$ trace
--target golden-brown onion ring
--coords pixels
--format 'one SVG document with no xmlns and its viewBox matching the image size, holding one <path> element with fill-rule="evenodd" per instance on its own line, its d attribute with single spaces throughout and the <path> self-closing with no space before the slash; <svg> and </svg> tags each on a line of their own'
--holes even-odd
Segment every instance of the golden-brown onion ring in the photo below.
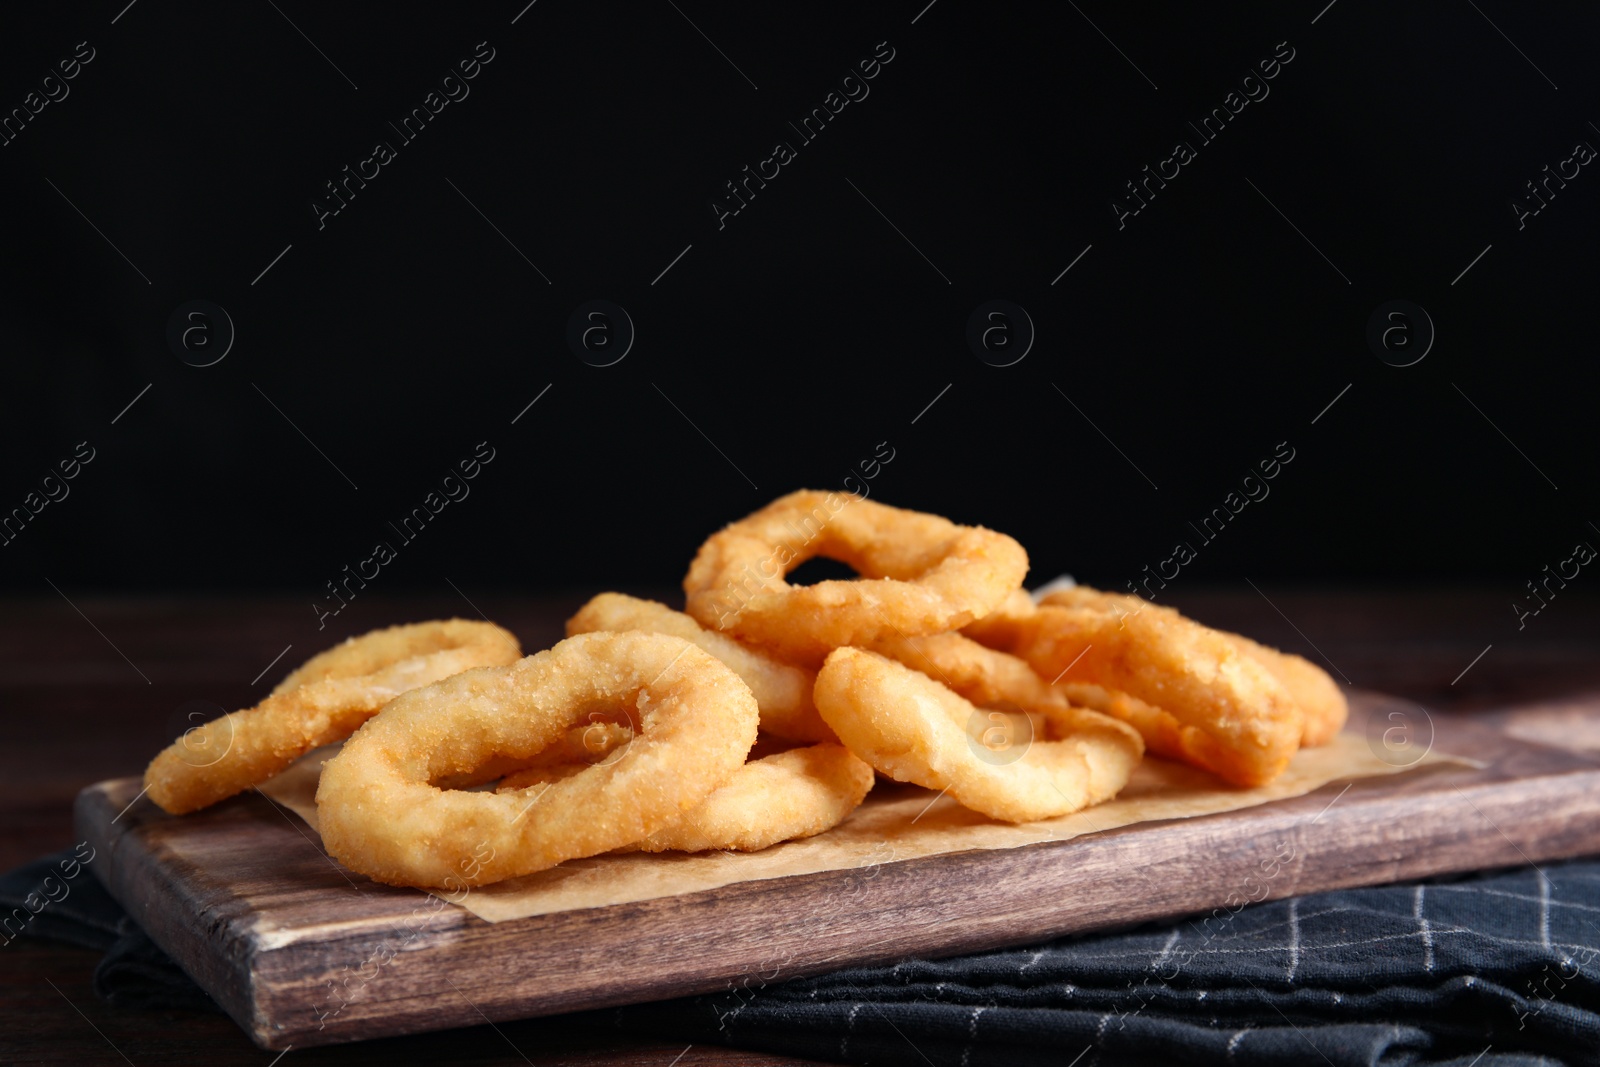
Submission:
<svg viewBox="0 0 1600 1067">
<path fill-rule="evenodd" d="M 983 728 L 984 716 L 973 704 L 927 676 L 877 653 L 843 647 L 830 654 L 819 673 L 814 696 L 820 713 L 850 750 L 890 777 L 950 793 L 961 804 L 998 820 L 1020 822 L 1060 816 L 1113 797 L 1126 783 L 1144 748 L 1136 731 L 1112 718 L 1074 707 L 1050 718 L 1068 731 L 1058 740 L 1036 740 L 1004 761 L 981 758 L 973 727 Z"/>
<path fill-rule="evenodd" d="M 1021 622 L 1036 612 L 1035 604 L 1027 589 L 1018 588 L 1009 593 L 996 608 L 984 616 L 961 628 L 962 633 L 988 647 L 1004 650 L 1016 644 Z"/>
<path fill-rule="evenodd" d="M 1171 716 L 1173 723 L 1144 737 L 1152 752 L 1182 759 L 1210 770 L 1230 782 L 1246 786 L 1261 785 L 1280 774 L 1299 745 L 1305 717 L 1284 686 L 1267 669 L 1220 634 L 1183 617 L 1175 611 L 1141 601 L 1131 606 L 1109 597 L 1093 602 L 1081 591 L 1070 590 L 1069 604 L 1046 603 L 1030 614 L 1017 614 L 979 630 L 983 638 L 1024 659 L 1042 676 L 1055 682 L 1086 683 L 1126 694 Z"/>
<path fill-rule="evenodd" d="M 684 580 L 688 613 L 701 623 L 772 649 L 785 658 L 811 666 L 834 648 L 895 634 L 924 635 L 957 628 L 988 613 L 1018 586 L 1028 567 L 1026 552 L 1012 538 L 981 527 L 960 526 L 938 516 L 895 508 L 848 494 L 802 490 L 785 496 L 716 533 L 702 545 Z M 839 560 L 863 575 L 860 579 L 823 581 L 809 586 L 790 586 L 784 576 L 816 555 Z"/>
<path fill-rule="evenodd" d="M 1044 716 L 1065 709 L 1070 704 L 1064 695 L 1050 686 L 1022 659 L 987 647 L 957 632 L 918 637 L 896 637 L 879 639 L 868 648 L 927 675 L 979 707 Z"/>
<path fill-rule="evenodd" d="M 875 782 L 872 768 L 835 741 L 796 748 L 745 763 L 729 780 L 676 822 L 619 851 L 756 851 L 781 842 L 813 836 L 835 826 L 857 807 Z M 510 777 L 498 788 L 502 793 L 535 784 L 534 776 L 523 774 Z"/>
<path fill-rule="evenodd" d="M 344 739 L 398 694 L 472 668 L 513 663 L 521 654 L 515 636 L 488 622 L 454 619 L 396 626 L 356 636 L 316 656 L 294 672 L 260 705 L 226 715 L 188 731 L 153 760 L 144 775 L 149 797 L 167 812 L 180 814 L 206 807 L 273 777 L 310 750 Z"/>
<path fill-rule="evenodd" d="M 560 738 L 530 759 L 513 759 L 500 755 L 470 774 L 432 782 L 443 789 L 467 788 L 497 780 L 496 791 L 501 792 L 550 782 L 571 776 L 610 757 L 633 739 L 636 732 L 635 723 L 621 715 L 605 716 L 591 711 L 588 723 L 572 727 Z"/>
<path fill-rule="evenodd" d="M 1258 661 L 1282 683 L 1302 712 L 1304 719 L 1301 746 L 1318 746 L 1328 743 L 1343 729 L 1348 717 L 1348 700 L 1329 674 L 1300 656 L 1265 646 L 1241 635 L 1219 631 L 1238 648 Z"/>
<path fill-rule="evenodd" d="M 688 640 L 732 668 L 750 688 L 760 708 L 761 730 L 788 740 L 810 742 L 833 740 L 833 734 L 815 711 L 811 694 L 816 672 L 785 664 L 720 632 L 705 629 L 691 617 L 659 603 L 616 593 L 602 593 L 591 599 L 565 624 L 568 636 L 589 632 L 608 631 L 614 632 L 641 631 L 668 634 Z"/>
<path fill-rule="evenodd" d="M 581 634 L 507 667 L 474 670 L 400 696 L 359 730 L 323 769 L 317 796 L 320 830 L 329 853 L 354 870 L 385 883 L 429 887 L 474 886 L 529 873 L 633 843 L 677 820 L 725 782 L 742 764 L 756 737 L 758 709 L 746 685 L 720 661 L 678 637 L 634 632 Z M 536 790 L 507 793 L 440 790 L 429 783 L 478 768 L 497 756 L 531 760 L 594 712 L 627 716 L 639 726 L 629 742 L 612 757 Z"/>
<path fill-rule="evenodd" d="M 1326 745 L 1343 728 L 1348 716 L 1348 702 L 1341 690 L 1328 674 L 1302 657 L 1263 645 L 1245 636 L 1221 630 L 1214 631 L 1266 668 L 1286 689 L 1303 716 L 1302 746 Z M 1084 607 L 1117 613 L 1135 613 L 1155 606 L 1139 597 L 1103 592 L 1082 586 L 1049 593 L 1039 603 L 1049 606 Z"/>
</svg>

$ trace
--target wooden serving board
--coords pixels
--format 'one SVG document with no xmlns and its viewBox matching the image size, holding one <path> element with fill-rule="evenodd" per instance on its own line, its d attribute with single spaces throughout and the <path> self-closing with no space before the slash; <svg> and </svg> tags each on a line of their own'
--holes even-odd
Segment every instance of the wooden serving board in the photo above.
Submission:
<svg viewBox="0 0 1600 1067">
<path fill-rule="evenodd" d="M 1292 844 L 1293 860 L 1264 885 L 1267 898 L 1600 852 L 1600 759 L 1537 741 L 1503 715 L 1470 719 L 1434 715 L 1434 749 L 1486 765 L 1437 764 L 1397 776 L 1332 783 L 1308 795 L 1221 814 L 1133 825 L 1069 840 L 910 859 L 877 866 L 734 884 L 704 892 L 492 923 L 416 891 L 373 884 L 329 859 L 300 819 L 255 793 L 176 820 L 141 799 L 138 779 L 110 780 L 82 791 L 75 806 L 78 830 L 99 853 L 89 867 L 149 933 L 265 1048 L 302 1047 L 668 998 L 915 956 L 939 956 L 1030 943 L 1060 935 L 1210 910 L 1256 892 L 1262 859 Z M 1396 708 L 1415 723 L 1416 705 L 1357 693 L 1350 728 L 1375 737 Z"/>
</svg>

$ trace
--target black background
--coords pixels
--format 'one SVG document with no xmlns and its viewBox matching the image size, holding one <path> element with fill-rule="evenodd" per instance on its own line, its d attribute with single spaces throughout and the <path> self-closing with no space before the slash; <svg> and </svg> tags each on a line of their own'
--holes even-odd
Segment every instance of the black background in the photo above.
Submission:
<svg viewBox="0 0 1600 1067">
<path fill-rule="evenodd" d="M 875 498 L 1009 531 L 1031 550 L 1035 582 L 1064 571 L 1118 589 L 1185 539 L 1200 550 L 1179 582 L 1505 580 L 1508 596 L 1595 531 L 1592 431 L 1595 166 L 1587 167 L 1520 231 L 1510 202 L 1579 141 L 1600 146 L 1594 56 L 1600 12 L 1591 5 L 1308 3 L 1209 5 L 899 3 L 890 5 L 508 4 L 421 6 L 115 1 L 9 9 L 0 20 L 0 111 L 8 112 L 85 39 L 96 57 L 0 154 L 4 206 L 0 510 L 15 508 L 81 440 L 96 451 L 69 489 L 0 550 L 0 583 L 13 592 L 265 588 L 317 597 L 448 474 L 484 440 L 496 458 L 376 580 L 384 590 L 632 588 L 674 584 L 706 533 L 795 487 L 838 488 L 861 460 L 894 450 L 870 485 Z M 1282 41 L 1295 56 L 1222 134 L 1120 230 L 1109 202 L 1155 163 Z M 482 40 L 495 59 L 322 230 L 310 205 L 345 165 L 354 166 Z M 1381 363 L 1363 337 L 1373 308 L 1399 297 L 1425 306 L 1438 332 L 1427 359 L 1403 369 Z M 614 367 L 589 367 L 565 343 L 568 314 L 594 297 L 625 306 L 638 330 L 632 351 Z M 1020 364 L 990 367 L 966 347 L 968 313 L 993 297 L 1026 307 L 1039 336 Z M 168 315 L 194 298 L 226 307 L 238 338 L 222 362 L 196 369 L 167 348 Z M 1295 460 L 1209 545 L 1190 529 L 1284 441 Z M 882 42 L 895 56 L 812 144 L 789 130 Z M 799 156 L 720 231 L 710 201 L 782 138 Z"/>
</svg>

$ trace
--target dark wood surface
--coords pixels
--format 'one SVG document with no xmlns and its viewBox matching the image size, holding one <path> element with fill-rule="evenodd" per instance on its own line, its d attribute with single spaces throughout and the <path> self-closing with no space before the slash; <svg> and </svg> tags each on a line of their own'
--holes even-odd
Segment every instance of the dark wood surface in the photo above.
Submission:
<svg viewBox="0 0 1600 1067">
<path fill-rule="evenodd" d="M 78 597 L 76 610 L 62 601 L 9 602 L 0 607 L 0 707 L 5 732 L 0 757 L 0 862 L 8 866 L 71 843 L 71 801 L 79 788 L 102 779 L 137 773 L 163 741 L 187 700 L 208 700 L 227 708 L 252 703 L 290 665 L 339 636 L 394 621 L 440 614 L 472 614 L 464 599 L 398 602 L 366 601 L 319 634 L 310 608 L 300 602 L 231 599 L 132 601 Z M 1571 590 L 1520 631 L 1508 606 L 1515 590 L 1438 590 L 1414 592 L 1291 592 L 1267 588 L 1263 592 L 1196 592 L 1173 599 L 1201 619 L 1325 660 L 1341 679 L 1410 697 L 1447 722 L 1466 710 L 1487 726 L 1514 722 L 1520 734 L 1582 749 L 1581 760 L 1600 750 L 1592 708 L 1600 683 L 1600 603 Z M 180 1013 L 137 1013 L 96 1002 L 87 984 L 94 954 L 64 947 L 19 942 L 0 951 L 0 1058 L 3 1062 L 266 1063 L 272 1060 L 227 1019 Z M 596 1034 L 559 1018 L 290 1053 L 337 1063 L 426 1056 L 440 1063 L 672 1063 L 683 1047 Z M 529 649 L 558 637 L 561 619 L 580 598 L 501 601 L 466 589 L 483 611 L 514 628 Z M 783 1062 L 772 1058 L 696 1047 L 679 1064 Z M 252 682 L 290 642 L 295 646 L 274 669 Z"/>
</svg>

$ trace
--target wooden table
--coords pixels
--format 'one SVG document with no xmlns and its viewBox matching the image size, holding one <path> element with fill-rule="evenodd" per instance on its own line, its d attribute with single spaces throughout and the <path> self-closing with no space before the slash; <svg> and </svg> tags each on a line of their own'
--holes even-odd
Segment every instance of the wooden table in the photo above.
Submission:
<svg viewBox="0 0 1600 1067">
<path fill-rule="evenodd" d="M 76 610 L 61 600 L 7 601 L 0 609 L 0 870 L 71 844 L 71 801 L 81 787 L 102 779 L 138 773 L 196 700 L 231 708 L 255 702 L 290 665 L 347 633 L 406 619 L 475 613 L 463 599 L 363 600 L 319 633 L 312 610 L 299 599 L 79 599 Z M 1600 692 L 1600 599 L 1570 589 L 1520 629 L 1508 605 L 1517 589 L 1504 588 L 1392 591 L 1187 590 L 1173 597 L 1173 603 L 1199 618 L 1307 655 L 1358 686 L 1387 691 L 1418 702 L 1435 714 L 1512 715 L 1580 747 L 1600 752 L 1600 724 L 1567 715 L 1574 696 Z M 90 987 L 94 953 L 41 942 L 18 941 L 0 952 L 0 1063 L 266 1064 L 272 1061 L 224 1017 L 180 1012 L 145 1013 L 111 1008 L 95 999 Z M 423 1058 L 443 1064 L 771 1064 L 798 1062 L 770 1056 L 623 1037 L 557 1018 L 289 1053 L 297 1062 L 382 1063 Z M 514 630 L 530 650 L 552 643 L 579 597 L 502 598 L 475 595 L 476 607 Z"/>
</svg>

